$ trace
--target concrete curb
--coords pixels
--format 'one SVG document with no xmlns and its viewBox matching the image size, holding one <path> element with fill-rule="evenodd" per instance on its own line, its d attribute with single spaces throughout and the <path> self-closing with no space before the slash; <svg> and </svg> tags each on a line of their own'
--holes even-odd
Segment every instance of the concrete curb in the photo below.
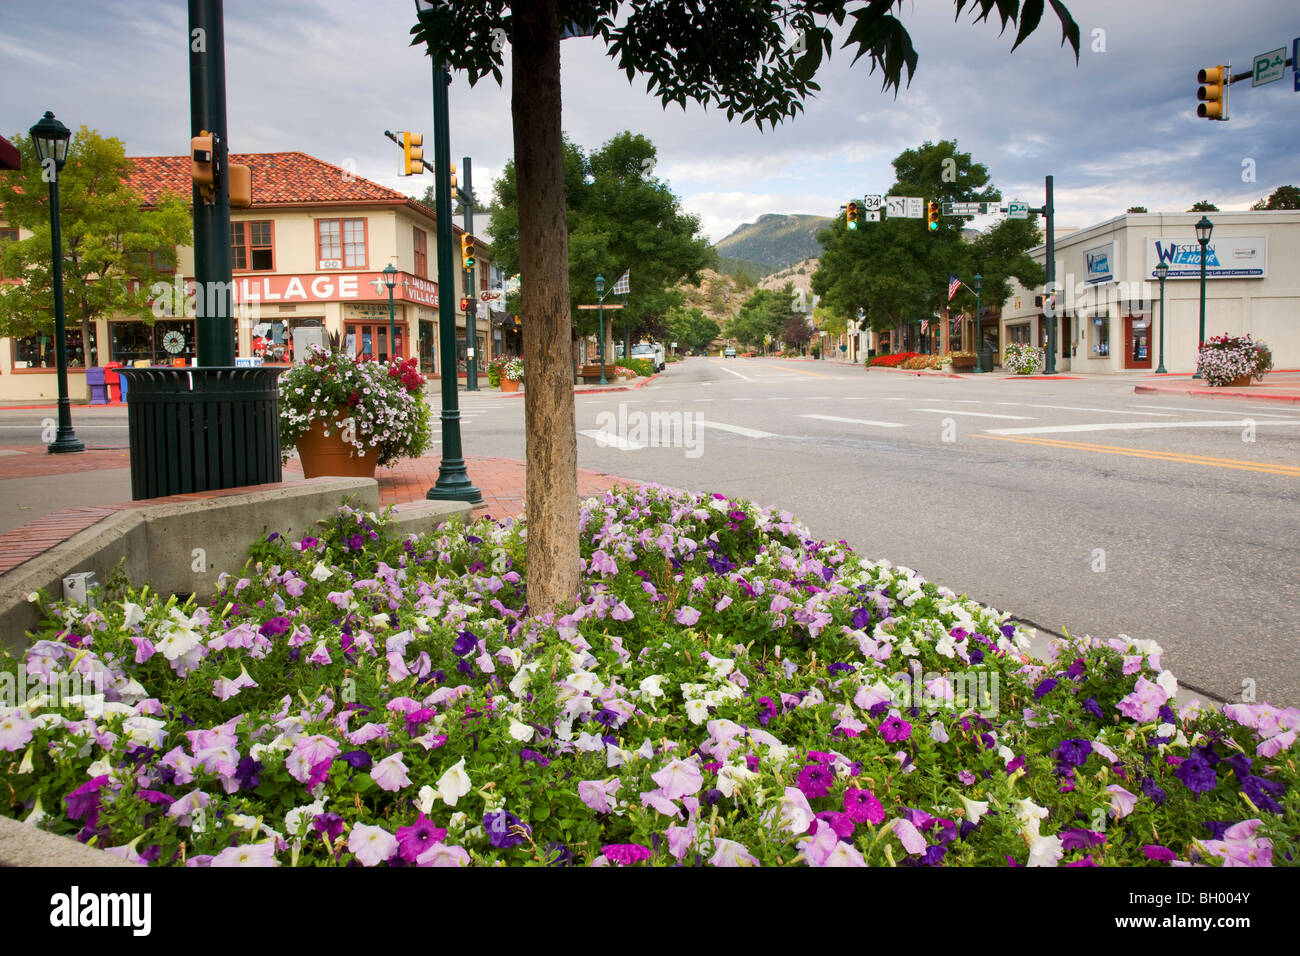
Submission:
<svg viewBox="0 0 1300 956">
<path fill-rule="evenodd" d="M 596 394 L 627 391 L 642 388 L 657 379 L 661 373 L 656 374 L 643 379 L 634 385 L 627 385 L 591 388 L 576 388 L 572 391 L 575 396 L 580 395 Z M 524 398 L 524 392 L 520 391 L 515 393 L 503 394 L 495 397 L 501 399 Z"/>
<path fill-rule="evenodd" d="M 138 865 L 100 849 L 82 844 L 70 837 L 53 834 L 8 817 L 0 816 L 0 867 L 133 867 Z"/>
<path fill-rule="evenodd" d="M 1220 389 L 1210 388 L 1180 388 L 1149 385 L 1138 385 L 1134 387 L 1134 393 L 1182 395 L 1219 399 L 1275 402 L 1281 404 L 1300 403 L 1300 395 L 1279 394 L 1273 393 L 1245 394 L 1238 392 L 1225 392 Z"/>
</svg>

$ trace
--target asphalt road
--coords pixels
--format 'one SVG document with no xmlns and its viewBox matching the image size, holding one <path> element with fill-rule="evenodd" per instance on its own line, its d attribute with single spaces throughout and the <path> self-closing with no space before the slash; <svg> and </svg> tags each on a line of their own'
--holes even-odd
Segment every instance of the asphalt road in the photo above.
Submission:
<svg viewBox="0 0 1300 956">
<path fill-rule="evenodd" d="M 788 509 L 821 537 L 845 540 L 860 553 L 915 568 L 925 577 L 1050 631 L 1156 639 L 1183 687 L 1227 701 L 1249 695 L 1284 706 L 1300 704 L 1300 417 L 1287 406 L 1133 394 L 1131 380 L 1003 380 L 1001 376 L 919 377 L 833 364 L 751 359 L 694 358 L 674 365 L 644 389 L 576 397 L 580 466 L 694 490 L 719 491 Z M 523 402 L 486 390 L 461 394 L 465 455 L 524 457 Z M 127 444 L 123 411 L 79 408 L 74 413 L 80 435 L 97 445 Z M 0 446 L 39 441 L 41 412 L 0 412 Z"/>
<path fill-rule="evenodd" d="M 579 396 L 576 401 L 580 466 L 694 490 L 720 491 L 788 509 L 822 537 L 845 540 L 861 553 L 911 567 L 930 579 L 1050 631 L 1156 639 L 1183 687 L 1229 701 L 1249 694 L 1282 705 L 1300 705 L 1300 412 L 1283 405 L 1135 395 L 1132 380 L 1005 380 L 1001 376 L 921 377 L 826 363 L 699 358 L 672 365 L 658 380 L 637 391 Z M 466 455 L 524 456 L 522 401 L 485 392 L 462 398 Z M 682 416 L 676 447 L 655 447 L 650 435 L 673 437 L 673 413 Z"/>
</svg>

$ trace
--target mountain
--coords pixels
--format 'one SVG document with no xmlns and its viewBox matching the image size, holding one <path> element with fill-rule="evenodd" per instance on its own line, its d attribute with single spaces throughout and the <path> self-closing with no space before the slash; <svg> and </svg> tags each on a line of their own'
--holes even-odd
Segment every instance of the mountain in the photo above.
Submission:
<svg viewBox="0 0 1300 956">
<path fill-rule="evenodd" d="M 743 224 L 715 245 L 725 270 L 728 260 L 744 260 L 746 266 L 759 266 L 763 271 L 758 275 L 750 275 L 755 279 L 790 266 L 803 260 L 820 256 L 822 250 L 815 235 L 832 221 L 828 217 L 799 214 L 764 214 L 756 222 Z"/>
</svg>

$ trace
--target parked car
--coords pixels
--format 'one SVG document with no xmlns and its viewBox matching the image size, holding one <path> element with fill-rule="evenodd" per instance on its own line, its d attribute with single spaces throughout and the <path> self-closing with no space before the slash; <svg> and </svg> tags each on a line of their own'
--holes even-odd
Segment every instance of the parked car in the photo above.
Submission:
<svg viewBox="0 0 1300 956">
<path fill-rule="evenodd" d="M 631 347 L 631 357 L 651 359 L 655 371 L 662 371 L 666 366 L 665 354 L 662 346 L 656 343 L 641 343 Z"/>
<path fill-rule="evenodd" d="M 737 353 L 734 346 L 726 346 L 724 353 L 724 357 L 736 357 Z"/>
</svg>

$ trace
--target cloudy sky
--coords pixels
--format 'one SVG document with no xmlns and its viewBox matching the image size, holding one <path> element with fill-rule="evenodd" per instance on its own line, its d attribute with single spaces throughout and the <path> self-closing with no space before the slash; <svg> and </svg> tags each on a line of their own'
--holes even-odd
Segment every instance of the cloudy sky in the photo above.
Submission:
<svg viewBox="0 0 1300 956">
<path fill-rule="evenodd" d="M 1229 123 L 1198 120 L 1195 115 L 1197 68 L 1232 60 L 1234 72 L 1249 70 L 1252 56 L 1290 44 L 1300 30 L 1293 0 L 1240 0 L 1231 6 L 1198 0 L 1066 0 L 1082 31 L 1079 63 L 1059 46 L 1060 34 L 1050 9 L 1034 37 L 1011 55 L 1012 34 L 999 37 L 996 25 L 953 20 L 953 2 L 905 0 L 900 13 L 921 58 L 913 83 L 895 98 L 845 50 L 834 55 L 818 76 L 822 91 L 796 120 L 763 132 L 697 107 L 662 109 L 640 83 L 631 86 L 592 38 L 563 40 L 564 127 L 572 140 L 592 149 L 626 128 L 647 135 L 660 150 L 657 170 L 714 241 L 765 212 L 833 214 L 849 197 L 884 191 L 892 181 L 891 158 L 927 140 L 953 139 L 987 167 L 1004 196 L 1042 204 L 1044 174 L 1054 174 L 1059 224 L 1085 226 L 1142 204 L 1152 211 L 1185 211 L 1195 200 L 1208 199 L 1225 209 L 1243 209 L 1281 184 L 1300 182 L 1300 100 L 1290 69 L 1282 80 L 1259 88 L 1241 82 L 1232 90 Z M 422 193 L 429 180 L 396 176 L 400 153 L 381 131 L 407 129 L 432 134 L 429 60 L 408 42 L 415 8 L 411 0 L 226 0 L 228 107 L 232 149 L 241 152 L 301 150 L 413 195 Z M 0 4 L 0 61 L 8 66 L 0 92 L 0 130 L 7 136 L 24 131 L 49 108 L 74 131 L 83 125 L 124 140 L 129 155 L 182 154 L 189 138 L 186 4 L 181 0 L 125 0 L 93 3 L 4 0 Z M 509 66 L 504 90 L 488 78 L 474 88 L 458 77 L 451 89 L 453 159 L 471 155 L 479 196 L 511 155 Z"/>
</svg>

